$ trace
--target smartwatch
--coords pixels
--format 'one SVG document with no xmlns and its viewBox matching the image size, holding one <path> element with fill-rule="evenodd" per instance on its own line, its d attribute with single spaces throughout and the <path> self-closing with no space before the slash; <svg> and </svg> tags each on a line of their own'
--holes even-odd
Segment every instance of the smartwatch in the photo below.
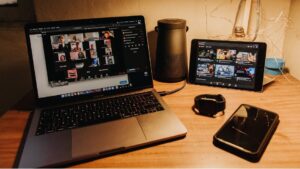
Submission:
<svg viewBox="0 0 300 169">
<path fill-rule="evenodd" d="M 226 103 L 225 98 L 220 94 L 216 95 L 208 94 L 202 94 L 204 95 L 199 95 L 195 97 L 194 101 L 194 105 L 192 108 L 195 113 L 201 115 L 212 117 L 217 117 L 221 116 L 225 114 L 224 109 L 225 111 Z"/>
</svg>

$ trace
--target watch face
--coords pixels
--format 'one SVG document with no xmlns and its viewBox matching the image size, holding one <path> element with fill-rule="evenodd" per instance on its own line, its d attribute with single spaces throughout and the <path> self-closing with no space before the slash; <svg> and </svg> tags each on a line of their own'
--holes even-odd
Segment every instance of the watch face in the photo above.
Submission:
<svg viewBox="0 0 300 169">
<path fill-rule="evenodd" d="M 199 112 L 202 114 L 208 115 L 211 116 L 215 114 L 216 112 L 217 114 L 216 109 L 216 100 L 214 99 L 203 99 L 201 98 L 198 103 Z"/>
<path fill-rule="evenodd" d="M 194 104 L 193 109 L 197 114 L 204 115 L 212 117 L 216 117 L 224 115 L 225 103 L 225 99 L 222 95 L 218 94 L 219 95 L 207 94 L 202 94 L 204 95 L 199 95 L 195 97 L 194 102 L 195 100 L 195 106 Z M 220 114 L 217 112 L 221 112 Z M 196 108 L 197 110 L 197 111 L 195 110 Z"/>
</svg>

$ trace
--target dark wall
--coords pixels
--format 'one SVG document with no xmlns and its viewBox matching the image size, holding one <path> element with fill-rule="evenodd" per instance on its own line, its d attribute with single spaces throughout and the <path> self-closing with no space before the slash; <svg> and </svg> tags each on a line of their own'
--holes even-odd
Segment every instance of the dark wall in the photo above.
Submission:
<svg viewBox="0 0 300 169">
<path fill-rule="evenodd" d="M 33 0 L 18 0 L 18 2 L 17 6 L 0 6 L 0 21 L 3 22 L 19 22 L 34 21 L 35 19 L 34 5 Z"/>
<path fill-rule="evenodd" d="M 18 6 L 1 6 L 0 9 L 0 82 L 0 116 L 8 109 L 9 109 L 14 105 L 26 94 L 30 91 L 32 87 L 31 82 L 30 72 L 27 52 L 24 29 L 24 23 L 31 22 L 35 21 L 35 15 L 34 11 L 33 0 L 18 0 Z"/>
</svg>

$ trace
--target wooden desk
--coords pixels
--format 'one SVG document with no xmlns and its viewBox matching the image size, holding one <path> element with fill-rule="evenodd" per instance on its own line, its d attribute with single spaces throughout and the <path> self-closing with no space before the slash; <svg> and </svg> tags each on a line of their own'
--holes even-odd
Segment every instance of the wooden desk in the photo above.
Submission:
<svg viewBox="0 0 300 169">
<path fill-rule="evenodd" d="M 188 84 L 185 89 L 175 94 L 164 97 L 166 102 L 186 126 L 188 130 L 186 138 L 172 142 L 113 156 L 100 159 L 76 165 L 75 167 L 173 167 L 275 167 L 300 167 L 300 82 L 287 74 L 289 81 L 282 76 L 279 76 L 274 83 L 266 87 L 263 93 L 254 92 L 195 85 Z M 280 123 L 260 162 L 256 163 L 252 163 L 217 148 L 212 143 L 212 138 L 215 133 L 241 103 L 247 103 L 273 111 L 278 113 L 280 117 Z M 11 167 L 14 161 L 15 157 L 29 113 L 25 112 L 10 110 L 0 120 L 0 167 Z M 225 116 L 215 119 L 195 115 L 191 109 L 193 103 L 193 99 L 196 95 L 204 93 L 223 94 L 227 101 Z M 159 91 L 164 90 L 168 90 L 179 87 L 181 83 L 170 84 L 155 82 L 155 88 Z"/>
</svg>

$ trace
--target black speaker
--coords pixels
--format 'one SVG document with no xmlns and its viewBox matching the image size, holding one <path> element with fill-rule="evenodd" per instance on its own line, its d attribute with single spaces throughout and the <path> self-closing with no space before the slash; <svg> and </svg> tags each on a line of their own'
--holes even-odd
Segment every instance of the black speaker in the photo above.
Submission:
<svg viewBox="0 0 300 169">
<path fill-rule="evenodd" d="M 155 27 L 155 29 L 158 33 L 157 43 L 156 60 L 156 68 L 154 78 L 159 81 L 166 82 L 177 82 L 186 79 L 187 75 L 187 60 L 186 37 L 186 32 L 188 31 L 188 27 L 186 25 L 186 21 L 182 19 L 163 19 L 158 21 L 158 26 Z"/>
</svg>

